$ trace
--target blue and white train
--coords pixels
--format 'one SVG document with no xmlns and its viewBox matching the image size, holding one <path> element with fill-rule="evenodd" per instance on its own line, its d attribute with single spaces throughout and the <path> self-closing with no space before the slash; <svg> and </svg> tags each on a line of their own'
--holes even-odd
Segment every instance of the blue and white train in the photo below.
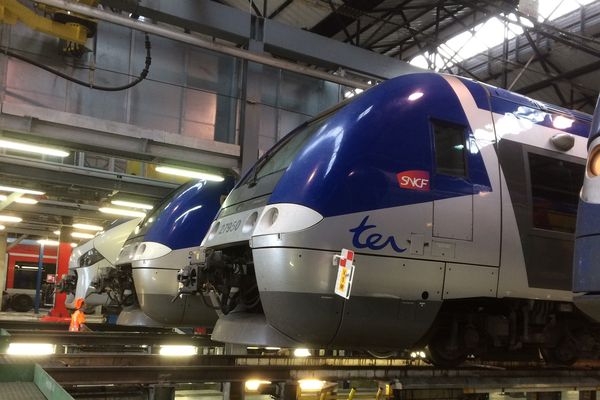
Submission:
<svg viewBox="0 0 600 400">
<path fill-rule="evenodd" d="M 222 312 L 213 332 L 214 340 L 251 345 L 322 347 L 385 350 L 428 347 L 432 359 L 439 364 L 456 364 L 470 354 L 509 353 L 541 350 L 546 359 L 567 364 L 592 349 L 580 338 L 589 322 L 573 305 L 571 288 L 573 245 L 578 196 L 583 178 L 590 116 L 553 106 L 505 90 L 459 77 L 432 73 L 406 74 L 385 82 L 307 122 L 290 133 L 262 157 L 227 197 L 203 242 L 205 260 L 197 266 L 203 291 L 210 293 Z M 349 298 L 335 294 L 339 268 L 335 260 L 344 248 L 354 251 L 354 273 Z"/>
<path fill-rule="evenodd" d="M 233 187 L 233 180 L 228 178 L 221 182 L 193 181 L 181 186 L 169 196 L 135 228 L 125 243 L 117 259 L 115 274 L 106 277 L 104 286 L 118 289 L 117 297 L 123 299 L 124 311 L 119 315 L 118 324 L 129 325 L 150 325 L 212 327 L 217 317 L 215 311 L 206 307 L 202 295 L 175 300 L 178 293 L 177 274 L 180 269 L 190 264 L 196 251 L 221 205 L 222 201 Z"/>
<path fill-rule="evenodd" d="M 595 320 L 600 322 L 600 177 L 600 99 L 599 97 L 589 135 L 588 148 L 588 160 L 585 173 L 583 186 L 581 190 L 576 233 L 573 279 L 573 290 L 575 294 L 574 301 L 579 308 Z"/>
</svg>

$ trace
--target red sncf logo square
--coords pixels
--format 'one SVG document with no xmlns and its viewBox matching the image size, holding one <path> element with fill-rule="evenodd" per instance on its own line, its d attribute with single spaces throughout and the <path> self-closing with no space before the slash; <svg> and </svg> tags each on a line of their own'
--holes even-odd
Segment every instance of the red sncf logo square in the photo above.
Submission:
<svg viewBox="0 0 600 400">
<path fill-rule="evenodd" d="M 410 170 L 408 171 L 404 171 L 397 174 L 397 179 L 401 188 L 413 190 L 426 191 L 430 191 L 430 176 L 428 171 L 420 170 Z"/>
</svg>

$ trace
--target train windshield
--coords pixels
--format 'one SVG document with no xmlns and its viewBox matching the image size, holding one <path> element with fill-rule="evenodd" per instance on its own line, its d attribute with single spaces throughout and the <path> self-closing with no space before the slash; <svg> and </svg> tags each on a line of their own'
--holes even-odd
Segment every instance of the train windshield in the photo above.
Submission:
<svg viewBox="0 0 600 400">
<path fill-rule="evenodd" d="M 344 106 L 349 102 L 345 101 L 334 108 L 322 115 L 300 126 L 293 131 L 266 153 L 256 164 L 253 171 L 247 175 L 242 184 L 253 182 L 266 176 L 286 169 L 291 163 L 298 152 L 311 137 Z"/>
</svg>

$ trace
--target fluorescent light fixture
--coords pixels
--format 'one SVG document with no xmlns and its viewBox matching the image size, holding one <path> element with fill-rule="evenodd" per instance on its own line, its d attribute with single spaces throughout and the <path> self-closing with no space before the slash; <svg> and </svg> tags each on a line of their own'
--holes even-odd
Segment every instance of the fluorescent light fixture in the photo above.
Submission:
<svg viewBox="0 0 600 400">
<path fill-rule="evenodd" d="M 0 230 L 4 230 L 6 227 L 4 225 L 0 225 Z"/>
<path fill-rule="evenodd" d="M 95 237 L 95 235 L 90 233 L 78 232 L 72 232 L 71 235 L 72 237 L 80 239 L 90 239 Z"/>
<path fill-rule="evenodd" d="M 192 356 L 197 354 L 198 350 L 196 346 L 186 345 L 161 345 L 160 347 L 159 354 L 163 356 Z"/>
<path fill-rule="evenodd" d="M 34 145 L 22 142 L 12 141 L 0 139 L 0 148 L 4 148 L 18 151 L 23 152 L 40 154 L 53 156 L 58 157 L 67 157 L 70 153 L 66 151 L 61 149 L 37 145 Z"/>
<path fill-rule="evenodd" d="M 224 180 L 223 176 L 203 172 L 186 169 L 172 167 L 166 166 L 157 166 L 155 169 L 156 171 L 161 173 L 179 176 L 185 177 L 205 180 L 210 181 L 220 182 Z"/>
<path fill-rule="evenodd" d="M 321 390 L 324 386 L 326 382 L 321 380 L 315 379 L 304 379 L 298 381 L 301 390 L 304 391 L 317 391 Z"/>
<path fill-rule="evenodd" d="M 79 245 L 76 243 L 70 243 L 70 246 L 73 248 L 77 247 Z"/>
<path fill-rule="evenodd" d="M 137 217 L 142 218 L 146 216 L 145 212 L 124 209 L 109 207 L 103 207 L 98 210 L 103 213 L 122 216 Z"/>
<path fill-rule="evenodd" d="M 277 351 L 282 349 L 279 347 L 265 347 L 266 350 L 270 350 Z"/>
<path fill-rule="evenodd" d="M 60 230 L 56 230 L 52 232 L 54 233 L 53 234 L 57 235 L 58 237 L 60 234 Z"/>
<path fill-rule="evenodd" d="M 253 379 L 245 382 L 245 387 L 246 391 L 257 391 L 261 385 L 266 384 L 271 384 L 271 381 L 263 380 L 257 380 Z"/>
<path fill-rule="evenodd" d="M 85 224 L 81 223 L 76 223 L 71 226 L 74 228 L 84 230 L 98 231 L 102 231 L 104 229 L 100 226 L 96 225 Z"/>
<path fill-rule="evenodd" d="M 32 205 L 38 203 L 38 200 L 26 197 L 20 197 L 15 200 L 16 203 Z"/>
<path fill-rule="evenodd" d="M 58 241 L 46 239 L 41 239 L 37 241 L 38 244 L 46 246 L 59 246 L 60 243 Z"/>
<path fill-rule="evenodd" d="M 30 266 L 19 266 L 19 269 L 30 270 L 36 270 L 40 269 L 38 267 Z"/>
<path fill-rule="evenodd" d="M 35 195 L 43 195 L 46 193 L 45 192 L 28 189 L 24 188 L 20 188 L 8 186 L 0 186 L 0 191 L 26 194 Z"/>
<path fill-rule="evenodd" d="M 22 218 L 18 217 L 4 215 L 0 215 L 0 222 L 18 223 L 22 221 Z"/>
<path fill-rule="evenodd" d="M 298 348 L 294 350 L 294 356 L 297 357 L 307 357 L 311 356 L 311 351 L 310 353 L 309 349 L 303 348 Z"/>
<path fill-rule="evenodd" d="M 153 209 L 153 206 L 149 204 L 140 203 L 136 202 L 121 200 L 111 200 L 111 204 L 118 206 L 134 208 L 149 210 Z"/>
<path fill-rule="evenodd" d="M 36 204 L 39 202 L 35 199 L 24 197 L 19 197 L 15 199 L 14 202 L 24 204 Z M 4 201 L 7 200 L 8 196 L 4 195 L 0 195 L 0 201 Z"/>
<path fill-rule="evenodd" d="M 55 353 L 55 345 L 48 343 L 10 343 L 7 350 L 7 354 L 12 355 L 33 356 L 38 355 L 49 355 Z"/>
</svg>

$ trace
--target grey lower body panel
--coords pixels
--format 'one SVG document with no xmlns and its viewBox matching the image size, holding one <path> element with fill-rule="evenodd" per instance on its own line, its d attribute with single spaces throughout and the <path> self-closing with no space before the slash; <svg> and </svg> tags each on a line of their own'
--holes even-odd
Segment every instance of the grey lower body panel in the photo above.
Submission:
<svg viewBox="0 0 600 400">
<path fill-rule="evenodd" d="M 427 332 L 433 323 L 441 305 L 442 301 L 404 301 L 400 299 L 362 296 L 352 296 L 348 301 L 338 296 L 329 296 L 317 294 L 277 292 L 260 293 L 267 320 L 271 326 L 300 343 L 307 345 L 332 346 L 342 348 L 391 349 L 406 349 L 416 344 Z"/>
<path fill-rule="evenodd" d="M 267 323 L 264 314 L 238 313 L 231 313 L 220 317 L 213 330 L 211 337 L 212 340 L 227 343 L 234 343 L 255 346 L 295 347 L 301 344 L 282 334 Z"/>
<path fill-rule="evenodd" d="M 215 310 L 207 307 L 199 296 L 187 296 L 174 300 L 174 296 L 170 294 L 153 294 L 146 292 L 138 296 L 140 307 L 144 313 L 157 322 L 165 326 L 213 327 L 217 319 L 217 314 Z"/>
<path fill-rule="evenodd" d="M 442 304 L 441 293 L 444 280 L 444 264 L 440 262 L 363 254 L 356 255 L 352 288 L 349 300 L 335 294 L 335 287 L 338 268 L 332 264 L 333 256 L 337 254 L 333 251 L 295 247 L 282 247 L 277 245 L 277 237 L 272 235 L 254 238 L 252 252 L 261 301 L 266 320 L 273 328 L 303 345 L 329 346 L 340 348 L 389 349 L 405 349 L 415 345 L 430 329 Z M 288 234 L 288 240 L 294 239 Z"/>
<path fill-rule="evenodd" d="M 123 309 L 120 313 L 117 320 L 117 325 L 136 326 L 140 326 L 159 327 L 162 325 L 155 321 L 145 314 L 141 309 L 137 307 Z"/>
<path fill-rule="evenodd" d="M 433 301 L 411 302 L 398 299 L 356 296 L 346 300 L 338 296 L 327 296 L 311 293 L 266 292 L 260 294 L 265 314 L 233 313 L 221 317 L 217 323 L 213 332 L 213 340 L 229 343 L 264 346 L 292 347 L 299 346 L 307 347 L 311 346 L 377 350 L 406 349 L 414 345 L 428 332 L 441 306 L 441 301 Z"/>
</svg>

